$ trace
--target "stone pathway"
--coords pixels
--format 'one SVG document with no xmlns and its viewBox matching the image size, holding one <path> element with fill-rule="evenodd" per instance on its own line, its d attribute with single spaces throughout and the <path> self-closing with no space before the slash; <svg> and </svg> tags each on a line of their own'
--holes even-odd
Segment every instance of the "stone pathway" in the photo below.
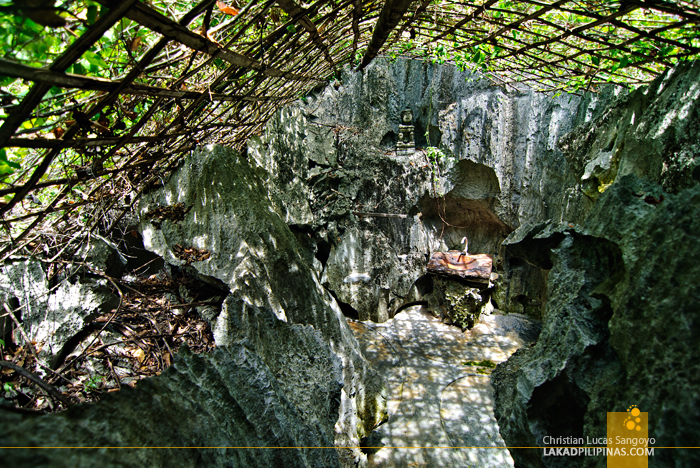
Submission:
<svg viewBox="0 0 700 468">
<path fill-rule="evenodd" d="M 387 384 L 389 420 L 371 435 L 366 445 L 383 447 L 368 456 L 369 467 L 513 467 L 512 458 L 504 446 L 493 411 L 493 389 L 490 383 L 490 376 L 478 372 L 479 367 L 463 365 L 465 361 L 489 360 L 497 364 L 504 361 L 519 348 L 534 341 L 538 333 L 538 323 L 520 316 L 510 315 L 483 315 L 480 323 L 463 334 L 457 327 L 445 325 L 417 305 L 401 312 L 391 320 L 380 324 L 369 322 L 349 322 L 367 358 L 384 378 Z M 467 449 L 458 447 L 495 447 L 482 449 Z"/>
</svg>

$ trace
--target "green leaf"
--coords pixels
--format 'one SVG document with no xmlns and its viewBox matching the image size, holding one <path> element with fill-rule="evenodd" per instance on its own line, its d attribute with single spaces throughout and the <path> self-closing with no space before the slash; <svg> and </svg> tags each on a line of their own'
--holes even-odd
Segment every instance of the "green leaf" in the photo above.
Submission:
<svg viewBox="0 0 700 468">
<path fill-rule="evenodd" d="M 4 166 L 8 168 L 3 174 L 11 173 L 14 171 L 10 168 L 20 169 L 21 165 L 15 162 L 7 160 L 7 156 L 5 148 L 0 149 L 0 167 Z"/>
<path fill-rule="evenodd" d="M 92 5 L 88 7 L 87 12 L 87 21 L 89 25 L 91 25 L 96 21 L 98 13 L 98 8 L 96 5 Z"/>
<path fill-rule="evenodd" d="M 109 67 L 100 56 L 90 51 L 86 51 L 84 54 L 84 58 L 88 61 L 89 64 L 99 68 L 105 69 Z"/>
<path fill-rule="evenodd" d="M 7 86 L 14 82 L 16 79 L 16 78 L 1 76 L 0 77 L 0 86 Z"/>
<path fill-rule="evenodd" d="M 599 66 L 600 62 L 600 58 L 596 56 L 591 56 L 591 60 L 592 62 L 596 67 Z"/>
<path fill-rule="evenodd" d="M 77 62 L 72 65 L 72 73 L 80 75 L 85 75 L 86 71 L 84 67 L 79 63 Z"/>
</svg>

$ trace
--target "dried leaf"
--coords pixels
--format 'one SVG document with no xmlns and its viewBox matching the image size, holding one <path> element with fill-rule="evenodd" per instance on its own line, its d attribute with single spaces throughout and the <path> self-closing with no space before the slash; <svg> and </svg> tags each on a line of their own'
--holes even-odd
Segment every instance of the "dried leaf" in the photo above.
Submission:
<svg viewBox="0 0 700 468">
<path fill-rule="evenodd" d="M 145 353 L 140 347 L 132 351 L 132 356 L 136 358 L 141 365 L 145 359 Z"/>
<path fill-rule="evenodd" d="M 139 46 L 141 44 L 142 38 L 141 36 L 137 36 L 133 38 L 134 39 L 130 42 L 129 47 L 130 51 L 135 51 Z"/>
<path fill-rule="evenodd" d="M 233 16 L 237 15 L 239 12 L 239 10 L 230 6 L 229 6 L 224 3 L 220 1 L 217 1 L 216 3 L 221 12 Z"/>
</svg>

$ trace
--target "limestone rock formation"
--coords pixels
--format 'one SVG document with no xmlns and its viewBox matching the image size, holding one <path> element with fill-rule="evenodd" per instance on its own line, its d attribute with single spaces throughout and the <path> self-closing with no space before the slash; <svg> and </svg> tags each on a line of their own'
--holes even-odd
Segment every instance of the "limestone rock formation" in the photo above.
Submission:
<svg viewBox="0 0 700 468">
<path fill-rule="evenodd" d="M 28 259 L 16 259 L 0 266 L 0 301 L 8 307 L 13 309 L 28 336 L 38 347 L 40 356 L 48 360 L 56 355 L 70 339 L 77 334 L 98 315 L 117 307 L 120 299 L 111 292 L 106 279 L 98 279 L 80 275 L 64 280 L 51 290 L 40 262 Z M 10 317 L 6 316 L 1 319 L 3 339 L 7 344 L 13 339 L 8 335 L 15 327 Z M 17 344 L 25 342 L 19 332 L 15 331 L 14 339 Z"/>
<path fill-rule="evenodd" d="M 119 278 L 125 270 L 127 263 L 127 259 L 123 256 L 114 243 L 101 236 L 92 236 L 83 247 L 76 252 L 75 260 L 79 262 L 85 262 L 94 272 L 100 272 L 109 276 Z"/>
<path fill-rule="evenodd" d="M 655 438 L 657 446 L 688 446 L 700 431 L 700 410 L 697 406 L 700 353 L 696 345 L 698 333 L 697 306 L 700 296 L 697 280 L 700 276 L 700 247 L 697 242 L 700 231 L 700 186 L 695 186 L 673 195 L 665 192 L 656 184 L 629 175 L 620 179 L 602 194 L 583 227 L 540 225 L 514 233 L 511 246 L 519 256 L 548 270 L 548 300 L 539 341 L 534 347 L 519 350 L 511 359 L 497 368 L 493 375 L 496 392 L 496 415 L 507 446 L 542 446 L 544 435 L 606 438 L 606 411 L 624 411 L 633 403 L 649 414 L 649 436 Z M 516 466 L 598 466 L 601 461 L 593 457 L 557 459 L 542 456 L 541 451 L 512 451 Z M 655 466 L 695 466 L 700 459 L 695 451 L 658 451 L 654 455 Z"/>
<path fill-rule="evenodd" d="M 674 193 L 695 183 L 693 174 L 700 165 L 700 143 L 697 136 L 700 131 L 700 88 L 700 62 L 691 62 L 682 64 L 671 70 L 648 86 L 623 96 L 602 112 L 599 116 L 580 126 L 562 139 L 560 145 L 572 168 L 580 179 L 582 189 L 590 198 L 595 199 L 619 177 L 629 174 L 647 177 L 661 184 L 665 190 Z"/>
<path fill-rule="evenodd" d="M 62 281 L 49 297 L 46 305 L 45 314 L 27 322 L 33 339 L 42 344 L 42 354 L 53 356 L 57 354 L 68 341 L 98 316 L 115 309 L 119 306 L 120 300 L 118 296 L 111 292 L 107 279 L 82 278 L 73 282 L 66 280 Z"/>
<path fill-rule="evenodd" d="M 41 320 L 45 311 L 49 292 L 45 274 L 42 264 L 37 260 L 18 258 L 0 265 L 0 301 L 9 308 L 16 309 L 22 308 L 23 314 L 17 314 L 19 320 L 24 320 L 28 323 Z M 15 324 L 9 316 L 5 316 L 0 321 L 2 329 L 2 339 L 7 343 L 12 342 L 12 332 Z M 2 315 L 6 314 L 6 311 L 3 306 Z"/>
<path fill-rule="evenodd" d="M 457 279 L 437 277 L 432 277 L 432 292 L 424 295 L 422 299 L 427 301 L 428 310 L 447 324 L 454 324 L 464 330 L 472 328 L 478 321 L 482 311 L 490 312 L 487 306 L 490 306 L 489 297 L 490 291 L 483 287 L 479 288 L 465 283 Z"/>
<path fill-rule="evenodd" d="M 240 344 L 218 349 L 206 355 L 195 355 L 183 348 L 176 356 L 173 365 L 159 376 L 139 382 L 136 388 L 126 387 L 119 392 L 107 394 L 97 404 L 82 404 L 61 413 L 43 416 L 24 416 L 4 411 L 0 412 L 0 447 L 63 446 L 82 447 L 161 447 L 138 449 L 109 449 L 93 448 L 70 450 L 0 449 L 4 466 L 22 467 L 35 466 L 69 467 L 84 466 L 119 467 L 123 466 L 242 467 L 278 466 L 327 468 L 340 466 L 338 453 L 332 448 L 312 448 L 333 446 L 333 431 L 340 395 L 340 364 L 327 347 L 321 334 L 310 326 L 293 325 L 278 321 L 273 316 L 271 322 L 281 338 L 288 340 L 288 348 L 313 348 L 315 360 L 305 362 L 307 375 L 325 376 L 309 380 L 304 390 L 315 396 L 314 407 L 326 410 L 310 412 L 291 401 L 287 390 L 259 355 Z M 238 449 L 225 447 L 261 447 L 253 449 Z M 199 446 L 223 448 L 180 448 Z M 284 449 L 278 447 L 301 447 Z M 262 320 L 271 320 L 263 315 Z"/>
<path fill-rule="evenodd" d="M 317 380 L 328 378 L 322 373 L 308 373 L 307 365 L 317 359 L 318 347 L 323 347 L 341 362 L 342 375 L 335 438 L 337 447 L 358 447 L 360 440 L 386 416 L 383 383 L 363 357 L 342 313 L 335 301 L 323 287 L 297 238 L 285 222 L 300 215 L 286 211 L 275 185 L 269 183 L 269 173 L 263 168 L 253 164 L 231 149 L 216 146 L 201 149 L 184 161 L 162 188 L 148 193 L 140 200 L 139 211 L 145 246 L 173 265 L 189 265 L 202 275 L 221 280 L 231 291 L 218 315 L 209 317 L 217 344 L 223 346 L 244 345 L 255 352 L 272 372 L 279 387 L 288 389 L 288 398 L 298 411 L 313 415 L 321 410 L 315 406 L 325 399 L 318 391 Z M 322 341 L 311 347 L 299 341 L 290 341 L 275 331 L 276 322 L 309 325 L 319 332 Z M 182 218 L 152 220 L 158 209 L 182 205 L 187 212 Z M 339 451 L 343 465 L 353 464 L 363 456 L 355 448 Z"/>
<path fill-rule="evenodd" d="M 282 190 L 287 222 L 300 226 L 313 236 L 312 248 L 324 269 L 322 282 L 363 319 L 386 320 L 405 302 L 412 283 L 425 274 L 425 266 L 431 252 L 459 248 L 462 237 L 469 237 L 470 252 L 495 255 L 494 267 L 501 273 L 499 309 L 521 311 L 532 310 L 544 286 L 544 276 L 537 270 L 513 273 L 498 246 L 509 233 L 523 223 L 553 219 L 579 222 L 593 203 L 578 190 L 579 181 L 556 141 L 576 126 L 595 118 L 615 93 L 607 89 L 599 95 L 553 97 L 523 89 L 506 89 L 490 82 L 477 73 L 462 72 L 452 65 L 438 66 L 426 62 L 400 59 L 392 63 L 378 58 L 363 73 L 343 73 L 342 82 L 312 94 L 277 113 L 262 136 L 249 142 L 248 156 L 267 171 L 266 181 Z M 417 152 L 403 157 L 395 152 L 403 109 L 412 110 Z M 399 217 L 370 216 L 364 213 L 386 214 Z M 358 282 L 348 279 L 358 274 Z"/>
</svg>

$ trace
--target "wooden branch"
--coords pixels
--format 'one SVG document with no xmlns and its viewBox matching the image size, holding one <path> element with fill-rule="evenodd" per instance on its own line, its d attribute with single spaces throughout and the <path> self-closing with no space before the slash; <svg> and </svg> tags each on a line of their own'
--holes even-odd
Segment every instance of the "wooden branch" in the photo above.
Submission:
<svg viewBox="0 0 700 468">
<path fill-rule="evenodd" d="M 0 360 L 0 367 L 8 368 L 13 370 L 34 383 L 44 390 L 52 397 L 63 404 L 67 407 L 71 407 L 72 403 L 62 394 L 52 386 L 45 382 L 40 378 L 22 367 L 15 364 L 9 361 Z"/>
<path fill-rule="evenodd" d="M 309 34 L 313 42 L 323 54 L 326 60 L 333 69 L 334 75 L 338 77 L 338 71 L 335 63 L 329 52 L 328 48 L 324 41 L 320 36 L 316 27 L 308 16 L 299 6 L 294 0 L 276 0 L 282 9 L 290 16 L 298 18 L 297 21 Z"/>
<path fill-rule="evenodd" d="M 567 31 L 555 37 L 542 41 L 533 43 L 527 46 L 517 50 L 501 58 L 520 55 L 534 48 L 546 46 L 555 42 L 559 42 L 563 39 L 572 35 L 605 23 L 616 17 L 623 16 L 641 7 L 637 4 L 628 4 L 621 7 L 620 10 L 613 14 L 592 22 Z"/>
<path fill-rule="evenodd" d="M 401 40 L 403 34 L 408 28 L 420 15 L 426 11 L 427 7 L 433 0 L 422 0 L 419 6 L 413 14 L 402 26 L 395 35 L 391 45 L 395 44 Z"/>
<path fill-rule="evenodd" d="M 398 218 L 405 219 L 410 217 L 405 214 L 378 213 L 366 212 L 352 211 L 352 214 L 362 217 L 371 217 L 394 218 Z"/>
<path fill-rule="evenodd" d="M 478 7 L 469 15 L 458 22 L 452 27 L 431 41 L 429 42 L 436 42 L 443 39 L 449 35 L 453 34 L 463 26 L 467 24 L 482 13 L 489 7 L 494 4 L 500 0 L 489 0 L 482 5 Z"/>
<path fill-rule="evenodd" d="M 192 32 L 185 27 L 169 19 L 144 3 L 138 1 L 133 8 L 125 12 L 126 17 L 162 35 L 167 39 L 174 40 L 194 50 L 198 50 L 215 58 L 220 58 L 235 66 L 258 71 L 269 76 L 277 76 L 296 81 L 321 81 L 316 78 L 302 76 L 270 67 L 266 67 L 261 63 L 243 55 L 232 51 L 223 49 L 212 41 Z M 96 0 L 101 4 L 109 8 L 119 4 L 123 0 Z"/>
<path fill-rule="evenodd" d="M 68 73 L 62 73 L 28 66 L 0 58 L 0 75 L 25 79 L 31 81 L 59 87 L 109 92 L 117 89 L 123 84 L 119 81 L 112 81 L 102 78 L 85 76 Z M 256 102 L 268 100 L 279 100 L 279 97 L 271 96 L 239 96 L 190 90 L 176 90 L 151 86 L 143 84 L 131 83 L 121 88 L 121 93 L 131 95 L 145 95 L 155 97 L 175 98 L 189 100 L 199 98 L 203 93 L 208 100 L 217 101 L 241 101 Z"/>
<path fill-rule="evenodd" d="M 122 137 L 97 137 L 99 138 L 76 139 L 66 140 L 58 139 L 36 138 L 11 138 L 6 147 L 43 148 L 77 148 L 88 147 L 109 146 L 118 144 L 122 139 Z M 135 137 L 130 139 L 129 143 L 138 143 L 164 141 L 190 133 L 189 131 L 181 131 L 171 134 L 146 137 Z"/>
<path fill-rule="evenodd" d="M 414 0 L 387 0 L 383 7 L 373 33 L 372 38 L 364 55 L 358 70 L 363 70 L 376 56 L 388 38 L 390 34 L 398 24 Z"/>
<path fill-rule="evenodd" d="M 82 35 L 71 44 L 53 63 L 49 69 L 55 72 L 63 72 L 77 60 L 115 24 L 136 0 L 123 0 L 119 4 L 102 16 Z M 19 105 L 8 117 L 0 128 L 0 148 L 5 146 L 9 139 L 30 115 L 52 86 L 47 84 L 35 84 L 27 94 Z M 6 207 L 15 205 L 12 201 L 0 210 L 0 216 L 7 211 Z"/>
<path fill-rule="evenodd" d="M 93 117 L 105 107 L 112 104 L 118 97 L 121 90 L 129 84 L 139 75 L 144 66 L 150 63 L 167 44 L 168 39 L 162 39 L 146 53 L 139 64 L 120 82 L 118 87 L 114 89 L 102 100 L 86 113 L 86 118 L 89 119 Z M 68 65 L 62 68 L 65 60 L 63 56 L 85 37 L 99 39 L 105 31 L 105 27 L 115 23 L 128 9 L 132 4 L 134 0 L 126 0 L 122 4 L 117 5 L 95 23 L 92 27 L 70 46 L 68 50 L 55 62 L 61 66 L 50 67 L 51 71 L 64 72 Z M 7 213 L 33 189 L 35 185 L 47 171 L 56 156 L 60 153 L 61 149 L 57 148 L 51 150 L 46 154 L 41 162 L 35 169 L 28 181 L 19 189 L 8 203 L 0 207 L 0 217 Z M 181 18 L 182 27 L 194 19 L 197 15 L 202 13 L 207 6 L 211 4 L 212 0 L 204 0 Z M 76 121 L 66 132 L 63 136 L 63 140 L 70 140 L 76 135 L 80 128 Z M 94 42 L 88 44 L 84 44 L 71 53 L 71 57 L 76 61 Z M 44 87 L 51 88 L 43 84 L 35 84 L 28 96 L 37 88 Z M 137 130 L 132 128 L 125 140 L 130 139 Z M 0 136 L 0 147 L 4 146 L 9 137 L 3 142 Z M 34 223 L 38 223 L 41 218 L 39 216 Z M 7 253 L 7 247 L 0 255 Z M 81 53 L 73 58 L 77 51 Z M 108 23 L 102 24 L 103 20 Z M 26 230 L 22 235 L 26 235 Z"/>
<path fill-rule="evenodd" d="M 571 0 L 557 0 L 557 1 L 532 13 L 513 22 L 509 22 L 507 25 L 492 33 L 487 37 L 475 42 L 479 44 L 484 43 L 489 43 L 497 37 L 502 35 L 511 30 L 516 29 L 522 24 L 528 21 L 535 19 L 556 8 L 570 1 Z M 475 45 L 473 43 L 469 45 Z"/>
</svg>

